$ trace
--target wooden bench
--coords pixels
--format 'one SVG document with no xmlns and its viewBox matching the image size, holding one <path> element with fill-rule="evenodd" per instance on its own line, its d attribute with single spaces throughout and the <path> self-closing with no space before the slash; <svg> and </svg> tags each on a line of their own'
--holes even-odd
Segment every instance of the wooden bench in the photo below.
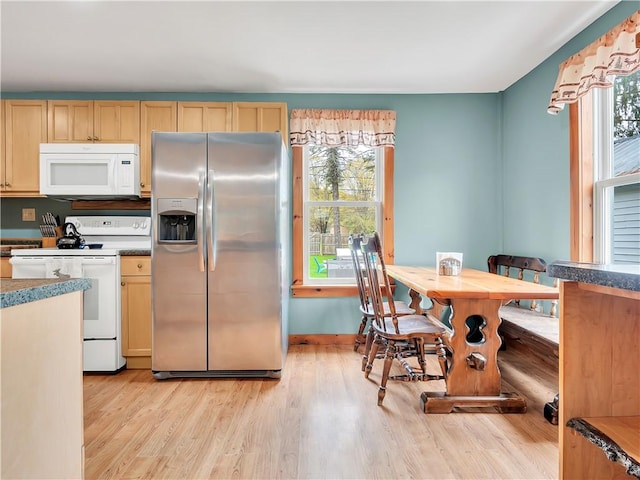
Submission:
<svg viewBox="0 0 640 480">
<path fill-rule="evenodd" d="M 556 299 L 549 303 L 537 301 L 533 299 L 529 301 L 521 301 L 515 300 L 500 308 L 500 315 L 502 323 L 499 331 L 506 345 L 514 343 L 523 344 L 541 357 L 550 360 L 554 363 L 558 361 L 559 351 L 559 334 L 558 303 Z M 499 254 L 490 256 L 488 260 L 488 272 L 535 282 L 540 283 L 540 274 L 546 272 L 546 262 L 540 258 Z M 554 282 L 554 286 L 557 287 L 557 278 Z"/>
</svg>

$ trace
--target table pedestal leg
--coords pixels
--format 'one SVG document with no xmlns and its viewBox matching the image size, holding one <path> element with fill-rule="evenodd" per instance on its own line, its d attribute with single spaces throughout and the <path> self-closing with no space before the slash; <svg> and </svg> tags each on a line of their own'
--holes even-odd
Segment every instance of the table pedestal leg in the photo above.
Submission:
<svg viewBox="0 0 640 480">
<path fill-rule="evenodd" d="M 452 299 L 450 303 L 453 313 L 451 320 L 452 332 L 449 343 L 452 353 L 451 363 L 446 383 L 447 393 L 425 392 L 421 395 L 421 405 L 425 413 L 450 413 L 454 407 L 495 407 L 502 413 L 524 413 L 526 409 L 526 401 L 515 393 L 501 393 L 501 377 L 497 362 L 498 351 L 502 341 L 498 334 L 498 328 L 501 322 L 498 313 L 501 304 L 501 300 L 485 299 Z M 467 336 L 470 330 L 466 323 L 468 318 L 478 316 L 484 321 L 480 327 L 482 338 L 475 341 L 468 341 Z"/>
<path fill-rule="evenodd" d="M 515 393 L 502 393 L 496 396 L 475 396 L 449 395 L 443 392 L 422 392 L 420 401 L 422 410 L 426 413 L 451 413 L 454 407 L 495 407 L 499 413 L 525 413 L 527 409 L 526 403 L 524 399 Z"/>
<path fill-rule="evenodd" d="M 422 298 L 420 294 L 416 291 L 412 289 L 409 289 L 409 295 L 411 299 L 411 301 L 409 307 L 413 309 L 417 315 L 422 313 L 421 302 Z"/>
</svg>

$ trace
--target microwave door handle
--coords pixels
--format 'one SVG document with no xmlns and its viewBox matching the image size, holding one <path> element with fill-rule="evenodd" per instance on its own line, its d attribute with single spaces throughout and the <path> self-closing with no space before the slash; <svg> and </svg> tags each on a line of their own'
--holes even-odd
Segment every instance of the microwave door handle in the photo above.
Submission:
<svg viewBox="0 0 640 480">
<path fill-rule="evenodd" d="M 196 230 L 197 238 L 196 238 L 198 253 L 199 265 L 199 269 L 202 273 L 205 271 L 206 255 L 206 251 L 203 243 L 204 237 L 203 233 L 206 227 L 203 221 L 204 217 L 205 199 L 205 181 L 204 174 L 201 170 L 199 174 L 198 187 L 198 195 L 196 219 L 197 226 Z"/>
<path fill-rule="evenodd" d="M 217 248 L 216 215 L 216 208 L 214 182 L 214 172 L 211 168 L 208 172 L 207 187 L 207 219 L 209 222 L 207 230 L 207 254 L 209 266 L 209 270 L 213 272 L 216 266 Z"/>
<path fill-rule="evenodd" d="M 111 178 L 113 179 L 113 183 L 114 183 L 112 186 L 114 190 L 112 191 L 117 191 L 118 185 L 119 187 L 120 180 L 117 176 L 117 169 L 118 159 L 117 155 L 113 154 L 112 157 L 111 161 L 109 162 L 111 167 Z"/>
</svg>

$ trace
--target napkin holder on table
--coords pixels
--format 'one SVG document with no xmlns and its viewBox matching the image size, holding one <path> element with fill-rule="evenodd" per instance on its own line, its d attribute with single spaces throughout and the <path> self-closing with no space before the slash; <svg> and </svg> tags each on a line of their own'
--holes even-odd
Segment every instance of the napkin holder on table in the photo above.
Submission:
<svg viewBox="0 0 640 480">
<path fill-rule="evenodd" d="M 455 276 L 459 275 L 462 269 L 463 253 L 459 252 L 436 252 L 436 262 L 438 274 L 446 276 Z"/>
</svg>

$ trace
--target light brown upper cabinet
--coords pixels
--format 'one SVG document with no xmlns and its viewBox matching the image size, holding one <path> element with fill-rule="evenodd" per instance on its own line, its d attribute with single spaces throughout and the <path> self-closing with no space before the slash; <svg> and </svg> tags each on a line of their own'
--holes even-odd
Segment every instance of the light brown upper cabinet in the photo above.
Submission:
<svg viewBox="0 0 640 480">
<path fill-rule="evenodd" d="M 140 161 L 141 193 L 143 197 L 147 197 L 151 195 L 151 135 L 153 131 L 164 132 L 173 132 L 177 131 L 177 102 L 173 101 L 143 101 L 140 105 Z"/>
<path fill-rule="evenodd" d="M 4 113 L 3 134 L 4 154 L 0 178 L 0 195 L 26 197 L 39 196 L 39 155 L 40 143 L 47 143 L 47 102 L 36 100 L 4 100 Z"/>
<path fill-rule="evenodd" d="M 233 110 L 231 102 L 178 102 L 178 126 L 177 128 L 179 132 L 228 132 L 232 131 L 232 116 Z"/>
<path fill-rule="evenodd" d="M 107 143 L 140 143 L 140 101 L 89 101 L 56 100 L 48 102 L 48 143 L 84 143 L 88 142 Z"/>
<path fill-rule="evenodd" d="M 286 145 L 288 145 L 288 116 L 286 103 L 226 102 L 176 102 L 150 101 L 141 103 L 141 126 L 140 130 L 141 140 L 141 190 L 143 196 L 151 196 L 151 131 L 206 132 L 281 132 Z"/>
<path fill-rule="evenodd" d="M 287 107 L 286 103 L 281 103 L 237 102 L 233 102 L 233 131 L 240 132 L 281 132 L 285 145 L 288 147 L 289 142 L 288 137 L 288 120 Z"/>
</svg>

